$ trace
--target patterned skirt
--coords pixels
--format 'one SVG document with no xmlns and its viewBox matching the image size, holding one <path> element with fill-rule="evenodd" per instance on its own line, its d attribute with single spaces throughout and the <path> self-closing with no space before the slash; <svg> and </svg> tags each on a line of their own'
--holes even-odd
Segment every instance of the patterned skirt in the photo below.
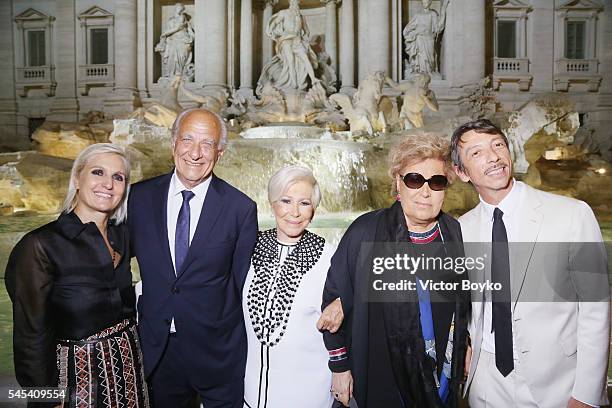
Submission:
<svg viewBox="0 0 612 408">
<path fill-rule="evenodd" d="M 142 357 L 137 330 L 134 322 L 130 320 L 126 320 L 80 341 L 66 340 L 60 340 L 57 349 L 57 357 L 59 372 L 59 386 L 67 388 L 66 398 L 62 407 L 90 408 L 141 407 L 150 407 L 142 363 Z"/>
</svg>

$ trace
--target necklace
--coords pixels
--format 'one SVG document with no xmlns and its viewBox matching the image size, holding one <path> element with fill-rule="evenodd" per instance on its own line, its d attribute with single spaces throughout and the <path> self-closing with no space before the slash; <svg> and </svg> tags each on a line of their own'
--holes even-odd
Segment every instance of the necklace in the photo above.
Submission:
<svg viewBox="0 0 612 408">
<path fill-rule="evenodd" d="M 254 271 L 254 275 L 247 294 L 247 305 L 254 332 L 259 341 L 270 348 L 278 344 L 286 331 L 294 298 L 299 287 L 303 276 L 317 263 L 323 251 L 325 240 L 320 237 L 306 230 L 293 250 L 287 256 L 281 266 L 278 254 L 278 244 L 276 228 L 259 233 L 252 260 Z"/>
</svg>

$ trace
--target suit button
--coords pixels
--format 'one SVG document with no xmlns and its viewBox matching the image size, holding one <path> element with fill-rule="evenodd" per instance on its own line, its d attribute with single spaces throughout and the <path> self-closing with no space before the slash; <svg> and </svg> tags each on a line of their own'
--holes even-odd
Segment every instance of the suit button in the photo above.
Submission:
<svg viewBox="0 0 612 408">
<path fill-rule="evenodd" d="M 178 294 L 180 291 L 178 287 L 173 287 L 171 290 L 172 293 L 174 294 Z"/>
</svg>

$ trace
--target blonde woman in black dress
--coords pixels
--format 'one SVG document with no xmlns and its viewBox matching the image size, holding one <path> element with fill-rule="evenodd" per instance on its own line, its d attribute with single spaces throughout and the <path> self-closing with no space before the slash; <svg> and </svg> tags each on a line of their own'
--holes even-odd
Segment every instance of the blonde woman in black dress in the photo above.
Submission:
<svg viewBox="0 0 612 408">
<path fill-rule="evenodd" d="M 130 166 L 124 151 L 115 145 L 105 143 L 90 146 L 83 150 L 74 162 L 67 196 L 60 218 L 25 235 L 10 254 L 5 276 L 6 286 L 13 305 L 13 341 L 16 378 L 22 387 L 63 387 L 67 389 L 64 407 L 116 407 L 120 406 L 149 407 L 148 396 L 143 374 L 140 347 L 135 324 L 135 297 L 131 277 L 128 231 L 125 225 L 129 187 Z"/>
</svg>

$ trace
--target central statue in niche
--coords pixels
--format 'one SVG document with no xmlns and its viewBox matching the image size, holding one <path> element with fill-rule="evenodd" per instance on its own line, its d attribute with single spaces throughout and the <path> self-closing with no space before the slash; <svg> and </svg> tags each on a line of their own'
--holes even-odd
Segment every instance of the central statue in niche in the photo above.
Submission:
<svg viewBox="0 0 612 408">
<path fill-rule="evenodd" d="M 180 3 L 176 3 L 174 7 L 174 13 L 167 21 L 159 42 L 155 47 L 155 51 L 160 52 L 162 59 L 162 77 L 171 79 L 176 75 L 182 75 L 189 81 L 193 81 L 194 72 L 194 68 L 192 60 L 193 55 L 192 51 L 195 38 L 195 33 L 191 23 L 185 11 L 185 6 Z"/>
<path fill-rule="evenodd" d="M 276 55 L 269 60 L 263 68 L 256 90 L 257 94 L 261 95 L 264 86 L 269 84 L 280 90 L 306 90 L 319 81 L 315 75 L 315 71 L 318 67 L 318 59 L 317 55 L 310 45 L 310 33 L 306 20 L 300 11 L 299 0 L 290 0 L 289 8 L 278 12 L 271 17 L 265 32 L 275 43 Z"/>
<path fill-rule="evenodd" d="M 404 75 L 407 79 L 411 74 L 422 73 L 432 74 L 434 75 L 439 74 L 439 56 L 436 48 L 438 44 L 445 27 L 446 17 L 446 10 L 451 0 L 441 0 L 441 7 L 440 14 L 432 8 L 432 0 L 422 0 L 422 10 L 415 14 L 403 30 L 405 49 L 408 59 Z"/>
</svg>

